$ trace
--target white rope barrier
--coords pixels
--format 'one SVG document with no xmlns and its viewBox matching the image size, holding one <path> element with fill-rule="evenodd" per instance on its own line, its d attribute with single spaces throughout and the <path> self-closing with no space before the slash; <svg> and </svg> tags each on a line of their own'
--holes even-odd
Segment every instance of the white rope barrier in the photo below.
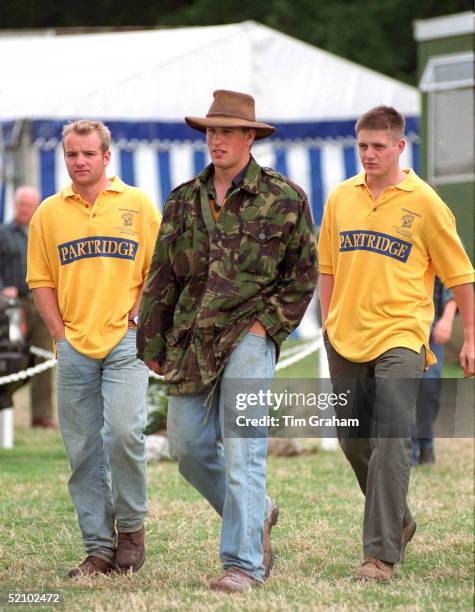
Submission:
<svg viewBox="0 0 475 612">
<path fill-rule="evenodd" d="M 322 337 L 310 342 L 297 353 L 290 356 L 285 359 L 279 361 L 276 367 L 276 371 L 282 370 L 302 360 L 308 356 L 316 351 L 323 346 L 323 341 Z"/>
<path fill-rule="evenodd" d="M 286 368 L 302 360 L 323 346 L 323 341 L 321 334 L 318 338 L 289 348 L 281 352 L 280 359 L 276 367 L 276 371 Z M 149 369 L 149 377 L 156 380 L 164 380 L 163 375 L 159 375 Z"/>
<path fill-rule="evenodd" d="M 0 377 L 0 386 L 18 381 L 25 380 L 50 369 L 56 365 L 57 361 L 53 353 L 35 346 L 30 346 L 30 352 L 34 355 L 46 359 L 45 362 L 18 372 Z M 323 342 L 320 334 L 319 338 L 294 346 L 282 351 L 280 360 L 276 367 L 276 371 L 284 369 L 302 360 L 323 346 Z M 149 377 L 158 380 L 164 380 L 163 376 L 157 374 L 149 369 Z"/>
<path fill-rule="evenodd" d="M 285 369 L 297 363 L 318 350 L 323 348 L 323 340 L 321 330 L 317 338 L 291 347 L 281 352 L 280 360 L 276 367 L 276 372 Z M 45 362 L 18 372 L 8 375 L 0 377 L 0 386 L 14 382 L 25 380 L 50 369 L 56 366 L 57 361 L 53 353 L 35 346 L 31 346 L 29 350 L 35 356 L 45 359 Z M 13 410 L 9 408 L 0 411 L 0 448 L 13 448 Z M 321 443 L 322 449 L 329 450 L 336 448 L 336 440 L 332 438 L 326 440 L 322 438 Z M 320 351 L 320 376 L 328 371 L 328 367 L 324 351 Z M 149 377 L 158 380 L 164 380 L 163 376 L 149 370 Z"/>
<path fill-rule="evenodd" d="M 46 359 L 51 360 L 55 360 L 55 356 L 53 352 L 34 346 L 30 346 L 30 352 L 34 355 Z"/>
<path fill-rule="evenodd" d="M 36 347 L 30 347 L 30 352 L 36 355 L 37 354 L 33 349 L 46 353 L 53 356 L 45 362 L 32 367 L 27 368 L 24 370 L 0 377 L 0 386 L 14 382 L 16 382 L 30 378 L 36 375 L 54 367 L 57 362 L 53 354 Z M 45 355 L 37 355 L 41 357 Z"/>
<path fill-rule="evenodd" d="M 314 342 L 316 338 L 312 338 L 310 341 L 306 340 L 299 344 L 282 350 L 280 354 L 280 359 L 285 359 L 290 356 L 299 353 L 304 350 Z"/>
</svg>

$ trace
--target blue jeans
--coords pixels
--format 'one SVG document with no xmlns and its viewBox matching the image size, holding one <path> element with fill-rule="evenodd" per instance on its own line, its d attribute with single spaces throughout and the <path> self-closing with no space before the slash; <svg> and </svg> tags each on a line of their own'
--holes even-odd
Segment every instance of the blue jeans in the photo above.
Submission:
<svg viewBox="0 0 475 612">
<path fill-rule="evenodd" d="M 136 358 L 136 332 L 130 329 L 121 340 L 104 359 L 92 359 L 78 352 L 65 340 L 58 342 L 57 389 L 59 422 L 64 443 L 71 467 L 69 490 L 77 511 L 78 520 L 87 554 L 91 554 L 108 561 L 114 560 L 117 530 L 128 532 L 140 530 L 147 512 L 145 449 L 144 431 L 147 416 L 146 395 L 149 374 L 143 362 Z"/>
<path fill-rule="evenodd" d="M 433 425 L 439 411 L 440 397 L 442 383 L 441 382 L 444 359 L 444 353 L 445 345 L 433 343 L 432 338 L 430 340 L 430 349 L 436 355 L 437 363 L 433 365 L 423 374 L 421 386 L 419 390 L 416 406 L 416 416 L 413 428 L 412 435 L 413 464 L 417 464 L 419 459 L 420 449 L 433 449 L 434 439 Z"/>
<path fill-rule="evenodd" d="M 228 437 L 223 434 L 225 417 L 233 409 L 228 403 L 234 386 L 231 379 L 262 379 L 271 380 L 275 370 L 275 345 L 270 338 L 248 333 L 231 354 L 213 395 L 211 406 L 206 407 L 207 394 L 169 397 L 168 412 L 168 432 L 171 454 L 178 462 L 179 470 L 183 477 L 201 493 L 222 518 L 220 555 L 224 568 L 237 567 L 259 581 L 264 580 L 262 537 L 267 505 L 265 481 L 267 437 Z"/>
</svg>

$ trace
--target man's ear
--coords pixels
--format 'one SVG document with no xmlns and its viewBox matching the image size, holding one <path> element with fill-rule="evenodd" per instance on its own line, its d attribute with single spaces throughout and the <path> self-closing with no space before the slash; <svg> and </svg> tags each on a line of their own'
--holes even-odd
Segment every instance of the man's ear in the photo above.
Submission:
<svg viewBox="0 0 475 612">
<path fill-rule="evenodd" d="M 246 141 L 249 146 L 252 146 L 253 142 L 254 142 L 256 134 L 256 130 L 254 128 L 250 128 L 246 133 Z"/>
</svg>

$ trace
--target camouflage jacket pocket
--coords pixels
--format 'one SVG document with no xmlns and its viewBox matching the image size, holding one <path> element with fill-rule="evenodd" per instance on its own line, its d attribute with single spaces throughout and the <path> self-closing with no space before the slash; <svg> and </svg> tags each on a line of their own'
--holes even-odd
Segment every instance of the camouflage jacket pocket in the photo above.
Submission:
<svg viewBox="0 0 475 612">
<path fill-rule="evenodd" d="M 166 237 L 166 239 L 169 249 L 172 266 L 175 275 L 177 279 L 181 279 L 190 277 L 192 273 L 189 263 L 191 259 L 191 254 L 193 251 L 193 233 L 190 229 L 184 232 L 178 231 Z"/>
<path fill-rule="evenodd" d="M 166 358 L 164 366 L 164 376 L 167 383 L 179 384 L 187 380 L 191 380 L 199 374 L 199 368 L 196 359 L 195 352 L 190 340 L 192 332 L 190 326 L 175 326 L 166 335 Z"/>
<path fill-rule="evenodd" d="M 261 276 L 272 277 L 276 274 L 276 269 L 280 259 L 280 253 L 282 246 L 282 228 L 273 228 L 264 222 L 256 221 L 243 223 L 241 243 L 237 261 L 237 267 L 239 271 L 251 273 Z"/>
<path fill-rule="evenodd" d="M 178 326 L 173 326 L 166 334 L 166 340 L 167 346 L 180 347 L 186 347 L 189 343 L 191 335 L 191 326 L 187 325 L 183 326 L 182 325 Z"/>
</svg>

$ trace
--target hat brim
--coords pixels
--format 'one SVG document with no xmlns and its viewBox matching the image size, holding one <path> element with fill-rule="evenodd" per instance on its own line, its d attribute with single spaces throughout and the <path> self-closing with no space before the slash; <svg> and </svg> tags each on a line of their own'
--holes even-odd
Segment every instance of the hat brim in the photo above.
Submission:
<svg viewBox="0 0 475 612">
<path fill-rule="evenodd" d="M 248 120 L 229 117 L 212 117 L 208 118 L 192 117 L 185 117 L 186 123 L 192 128 L 205 133 L 207 128 L 212 127 L 232 127 L 251 128 L 256 131 L 256 140 L 271 136 L 276 131 L 275 127 L 265 123 L 246 121 Z"/>
</svg>

